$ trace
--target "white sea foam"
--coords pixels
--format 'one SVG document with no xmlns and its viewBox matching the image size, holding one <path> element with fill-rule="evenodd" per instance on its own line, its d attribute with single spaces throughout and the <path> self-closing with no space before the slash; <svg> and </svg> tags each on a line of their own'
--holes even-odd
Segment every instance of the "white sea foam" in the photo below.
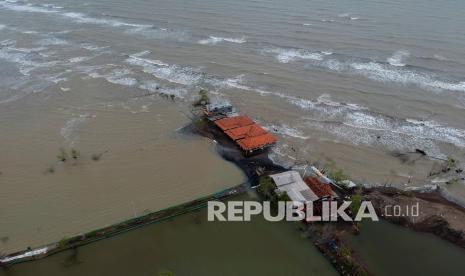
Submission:
<svg viewBox="0 0 465 276">
<path fill-rule="evenodd" d="M 274 48 L 276 49 L 271 49 L 263 51 L 266 53 L 270 53 L 275 54 L 275 57 L 279 62 L 284 63 L 288 63 L 297 60 L 301 59 L 306 60 L 316 60 L 320 61 L 323 60 L 323 56 L 321 53 L 317 52 L 311 52 L 307 50 L 301 49 L 279 48 Z"/>
<path fill-rule="evenodd" d="M 308 139 L 311 137 L 305 136 L 303 132 L 297 129 L 285 124 L 280 124 L 282 125 L 269 125 L 265 126 L 266 129 L 271 132 L 278 134 L 295 138 L 304 139 Z"/>
<path fill-rule="evenodd" d="M 29 49 L 23 48 L 14 48 L 15 42 L 7 41 L 2 41 L 0 44 L 6 45 L 0 49 L 0 59 L 8 62 L 16 64 L 20 72 L 24 75 L 29 75 L 29 72 L 33 70 L 38 68 L 51 67 L 59 63 L 56 61 L 43 61 L 39 58 L 40 56 L 34 51 L 38 49 L 36 48 Z"/>
<path fill-rule="evenodd" d="M 69 43 L 69 42 L 63 39 L 58 38 L 54 37 L 49 37 L 40 40 L 35 43 L 42 46 L 43 46 L 64 45 L 68 45 Z"/>
<path fill-rule="evenodd" d="M 387 143 L 397 143 L 396 149 L 405 149 L 409 145 L 414 149 L 414 145 L 417 144 L 417 148 L 421 148 L 421 144 L 428 144 L 428 148 L 436 148 L 435 142 L 449 143 L 461 148 L 465 147 L 465 130 L 451 127 L 445 126 L 433 121 L 425 121 L 409 119 L 404 119 L 389 117 L 368 111 L 347 112 L 341 120 L 344 126 L 350 127 L 352 133 L 356 133 L 366 135 L 364 143 L 371 144 L 376 142 Z M 362 137 L 358 137 L 356 141 L 361 141 Z M 394 141 L 390 141 L 392 137 L 396 137 Z M 434 153 L 439 155 L 439 150 Z M 375 138 L 378 136 L 381 140 Z"/>
<path fill-rule="evenodd" d="M 135 26 L 132 28 L 130 28 L 125 31 L 127 34 L 131 34 L 140 35 L 146 38 L 151 39 L 170 39 L 175 40 L 182 41 L 186 40 L 189 36 L 183 31 L 175 30 L 171 30 L 164 28 L 156 28 L 155 26 L 149 25 L 138 25 L 140 26 Z"/>
<path fill-rule="evenodd" d="M 185 85 L 194 85 L 201 81 L 203 77 L 203 73 L 195 69 L 188 67 L 183 67 L 176 65 L 170 65 L 161 61 L 142 58 L 135 56 L 129 56 L 126 62 L 133 65 L 141 66 L 143 71 L 154 76 L 159 79 L 165 80 L 170 82 Z"/>
<path fill-rule="evenodd" d="M 54 13 L 58 12 L 56 10 L 44 7 L 38 6 L 31 4 L 25 4 L 27 3 L 21 4 L 17 4 L 17 2 L 13 2 L 9 1 L 7 2 L 3 1 L 5 2 L 0 2 L 0 7 L 1 7 L 8 10 L 20 12 L 41 13 Z"/>
<path fill-rule="evenodd" d="M 182 41 L 187 38 L 187 34 L 183 31 L 177 31 L 164 28 L 156 28 L 152 25 L 139 24 L 101 17 L 102 18 L 92 17 L 84 13 L 69 11 L 65 11 L 60 7 L 46 4 L 41 6 L 35 6 L 31 4 L 0 2 L 0 7 L 6 9 L 19 12 L 44 13 L 52 14 L 72 21 L 78 24 L 91 24 L 111 27 L 120 28 L 126 28 L 125 33 L 134 34 L 138 34 L 151 39 L 173 39 Z"/>
<path fill-rule="evenodd" d="M 85 61 L 91 59 L 91 57 L 74 57 L 67 60 L 72 63 L 77 63 Z"/>
<path fill-rule="evenodd" d="M 214 45 L 224 41 L 226 42 L 235 43 L 241 44 L 247 42 L 245 38 L 246 37 L 236 38 L 229 38 L 221 37 L 211 36 L 207 39 L 199 40 L 198 42 L 199 44 L 208 45 Z"/>
<path fill-rule="evenodd" d="M 110 46 L 99 46 L 89 43 L 84 43 L 80 45 L 83 49 L 85 49 L 89 51 L 100 51 L 108 48 Z"/>
<path fill-rule="evenodd" d="M 134 24 L 126 22 L 110 19 L 98 18 L 90 17 L 82 13 L 72 12 L 67 12 L 59 14 L 65 17 L 69 18 L 78 23 L 93 24 L 100 25 L 104 25 L 114 27 L 131 27 L 138 28 L 145 27 L 143 28 L 151 27 L 151 25 L 146 25 Z"/>
<path fill-rule="evenodd" d="M 88 118 L 92 118 L 93 116 L 89 114 L 80 114 L 78 115 L 73 115 L 75 116 L 67 121 L 66 121 L 65 125 L 61 128 L 60 133 L 65 140 L 68 146 L 74 146 L 77 141 L 77 138 L 75 133 L 79 126 L 81 124 L 87 120 Z"/>
<path fill-rule="evenodd" d="M 392 56 L 387 59 L 388 63 L 394 66 L 402 67 L 406 65 L 405 60 L 405 59 L 409 57 L 410 55 L 409 51 L 405 50 L 397 50 Z"/>
<path fill-rule="evenodd" d="M 328 59 L 318 64 L 333 71 L 354 73 L 355 74 L 361 75 L 370 79 L 382 82 L 393 82 L 403 84 L 411 84 L 425 89 L 434 90 L 447 90 L 465 92 L 465 81 L 448 81 L 442 80 L 433 75 L 423 72 L 411 70 L 396 66 L 374 62 L 352 62 L 350 61 L 342 62 L 335 59 Z"/>
<path fill-rule="evenodd" d="M 89 73 L 88 72 L 89 77 L 94 78 L 102 78 L 111 83 L 129 87 L 133 87 L 137 85 L 137 80 L 133 77 L 127 75 L 132 75 L 132 71 L 128 69 L 124 68 L 116 68 L 118 69 L 114 69 L 107 73 L 101 74 L 97 72 L 93 71 Z"/>
</svg>

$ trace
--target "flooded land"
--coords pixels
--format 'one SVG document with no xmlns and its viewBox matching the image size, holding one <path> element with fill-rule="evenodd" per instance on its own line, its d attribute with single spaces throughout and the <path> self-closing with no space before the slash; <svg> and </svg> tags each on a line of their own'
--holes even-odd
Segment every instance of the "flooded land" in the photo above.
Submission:
<svg viewBox="0 0 465 276">
<path fill-rule="evenodd" d="M 251 0 L 147 1 L 98 0 L 92 1 L 48 0 L 0 0 L 0 255 L 46 244 L 195 199 L 247 181 L 240 169 L 221 158 L 215 150 L 215 141 L 189 135 L 180 130 L 190 122 L 192 104 L 201 89 L 208 89 L 212 100 L 228 101 L 275 135 L 279 141 L 269 154 L 271 160 L 286 168 L 299 163 L 335 164 L 357 183 L 369 185 L 391 185 L 403 188 L 421 188 L 432 184 L 440 186 L 443 194 L 461 204 L 465 203 L 465 179 L 463 173 L 452 180 L 431 176 L 443 161 L 453 157 L 461 167 L 465 162 L 465 27 L 464 3 L 453 0 L 436 2 L 419 0 L 335 1 L 318 0 L 260 1 Z M 44 274 L 121 272 L 152 275 L 164 267 L 185 274 L 216 274 L 234 269 L 235 274 L 283 274 L 332 274 L 333 270 L 311 245 L 301 241 L 290 225 L 271 225 L 258 220 L 250 224 L 193 223 L 195 213 L 81 248 L 70 262 L 70 252 L 60 253 L 42 261 L 16 266 L 4 273 L 33 274 L 37 270 Z M 437 250 L 452 255 L 448 269 L 459 269 L 452 249 L 437 245 Z M 372 260 L 382 268 L 386 263 Z M 433 262 L 425 257 L 425 267 Z M 423 247 L 412 244 L 412 251 Z M 388 257 L 396 253 L 385 250 Z"/>
<path fill-rule="evenodd" d="M 353 237 L 351 241 L 353 248 L 356 248 L 357 252 L 368 264 L 373 274 L 375 275 L 462 275 L 465 270 L 465 252 L 462 248 L 439 239 L 431 234 L 416 233 L 402 227 L 384 222 L 366 222 L 361 226 L 362 230 L 359 236 Z"/>
<path fill-rule="evenodd" d="M 272 223 L 258 217 L 249 223 L 208 222 L 205 208 L 197 212 L 184 215 L 86 246 L 78 248 L 76 252 L 66 251 L 38 261 L 16 265 L 3 272 L 0 269 L 0 275 L 132 275 L 155 275 L 162 270 L 169 270 L 178 275 L 306 275 L 310 273 L 316 275 L 337 275 L 329 263 L 309 241 L 299 236 L 298 225 L 288 224 L 284 222 Z M 242 200 L 248 197 L 235 198 Z"/>
<path fill-rule="evenodd" d="M 50 275 L 127 275 L 156 275 L 164 270 L 180 275 L 338 275 L 329 262 L 324 258 L 308 238 L 302 235 L 297 224 L 283 222 L 275 223 L 264 221 L 262 217 L 256 216 L 249 223 L 208 222 L 205 208 L 196 212 L 187 214 L 141 228 L 127 233 L 71 250 L 64 251 L 41 260 L 15 265 L 1 272 L 1 276 Z M 370 272 L 376 275 L 439 275 L 461 275 L 465 269 L 464 259 L 465 253 L 462 249 L 439 239 L 433 235 L 415 233 L 403 228 L 383 222 L 367 222 L 362 225 L 361 235 L 350 237 L 350 244 L 366 262 Z M 233 198 L 235 200 L 249 200 L 255 196 L 253 194 Z"/>
</svg>

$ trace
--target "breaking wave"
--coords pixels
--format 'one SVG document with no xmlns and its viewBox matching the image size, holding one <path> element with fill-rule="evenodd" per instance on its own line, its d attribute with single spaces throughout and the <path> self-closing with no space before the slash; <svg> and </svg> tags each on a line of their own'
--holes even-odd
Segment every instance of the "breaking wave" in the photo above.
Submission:
<svg viewBox="0 0 465 276">
<path fill-rule="evenodd" d="M 229 38 L 221 37 L 211 36 L 207 39 L 203 39 L 198 41 L 199 44 L 206 45 L 215 45 L 221 42 L 227 42 L 241 44 L 247 42 L 245 38 L 246 37 L 236 38 Z"/>
<path fill-rule="evenodd" d="M 186 34 L 181 31 L 175 31 L 162 28 L 156 28 L 152 25 L 137 24 L 113 19 L 92 17 L 82 13 L 62 10 L 64 8 L 49 4 L 37 5 L 21 3 L 12 3 L 4 1 L 0 1 L 0 8 L 8 9 L 12 11 L 21 12 L 41 13 L 52 14 L 64 18 L 69 19 L 78 24 L 91 24 L 111 27 L 120 28 L 127 28 L 126 33 L 135 34 L 139 34 L 147 38 L 163 39 L 168 38 L 182 40 L 186 38 Z"/>
<path fill-rule="evenodd" d="M 392 65 L 395 66 L 402 67 L 406 65 L 405 60 L 407 58 L 411 55 L 410 54 L 407 50 L 400 50 L 396 52 L 392 55 L 392 56 L 387 59 L 387 62 Z"/>
<path fill-rule="evenodd" d="M 343 62 L 333 59 L 322 62 L 321 65 L 333 71 L 346 72 L 357 74 L 376 81 L 385 82 L 391 82 L 403 84 L 412 84 L 425 89 L 440 90 L 447 90 L 465 92 L 465 81 L 459 81 L 451 82 L 443 80 L 431 74 L 390 65 L 371 61 L 369 62 L 353 62 L 349 61 Z"/>
<path fill-rule="evenodd" d="M 0 7 L 13 11 L 21 12 L 40 13 L 57 13 L 58 11 L 53 7 L 46 7 L 37 5 L 29 4 L 23 3 L 25 4 L 18 4 L 17 2 L 7 1 L 3 1 L 1 2 L 0 3 Z"/>
<path fill-rule="evenodd" d="M 133 73 L 128 69 L 124 69 L 126 68 L 121 69 L 117 68 L 119 69 L 114 69 L 110 71 L 111 72 L 105 74 L 101 74 L 97 72 L 92 72 L 87 75 L 92 78 L 102 78 L 106 80 L 111 83 L 120 85 L 124 86 L 133 87 L 137 85 L 137 81 L 134 77 L 127 76 Z"/>
<path fill-rule="evenodd" d="M 161 61 L 144 58 L 141 57 L 137 55 L 131 55 L 125 60 L 129 64 L 134 65 L 142 67 L 143 72 L 150 74 L 154 76 L 159 79 L 165 80 L 173 83 L 185 85 L 194 85 L 199 83 L 203 79 L 204 75 L 201 71 L 188 67 L 183 67 L 176 65 L 170 65 Z"/>
<path fill-rule="evenodd" d="M 298 60 L 315 60 L 319 61 L 323 60 L 323 56 L 330 52 L 328 52 L 322 53 L 324 52 L 311 52 L 307 50 L 300 49 L 280 48 L 276 48 L 272 49 L 268 49 L 263 52 L 268 53 L 275 54 L 275 58 L 281 63 L 287 63 Z"/>
<path fill-rule="evenodd" d="M 295 128 L 289 127 L 291 126 L 284 124 L 280 124 L 282 125 L 268 125 L 264 127 L 264 128 L 273 133 L 274 133 L 295 138 L 303 139 L 305 140 L 310 138 L 309 136 L 305 136 L 305 134 L 301 131 Z"/>
<path fill-rule="evenodd" d="M 276 60 L 281 63 L 288 63 L 299 60 L 306 60 L 306 67 L 319 67 L 332 71 L 360 75 L 372 80 L 383 82 L 392 82 L 407 85 L 415 85 L 421 88 L 431 90 L 447 90 L 465 92 L 465 81 L 459 81 L 419 68 L 414 69 L 412 66 L 406 66 L 405 60 L 409 57 L 410 53 L 406 50 L 400 50 L 396 52 L 384 62 L 379 62 L 365 59 L 345 57 L 329 51 L 322 51 L 314 52 L 303 49 L 281 48 L 275 48 L 262 50 L 263 54 L 273 54 Z"/>
</svg>

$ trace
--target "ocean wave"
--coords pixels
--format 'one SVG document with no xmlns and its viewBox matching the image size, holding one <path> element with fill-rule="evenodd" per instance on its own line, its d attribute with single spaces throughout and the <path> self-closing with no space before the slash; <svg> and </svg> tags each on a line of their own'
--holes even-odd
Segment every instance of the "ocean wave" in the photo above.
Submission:
<svg viewBox="0 0 465 276">
<path fill-rule="evenodd" d="M 227 79 L 221 82 L 222 86 L 253 92 L 263 96 L 274 96 L 284 99 L 291 104 L 310 112 L 305 115 L 310 125 L 328 131 L 340 138 L 355 144 L 375 145 L 381 144 L 390 150 L 413 150 L 417 148 L 425 149 L 431 156 L 444 157 L 437 143 L 438 142 L 451 144 L 461 148 L 465 148 L 465 130 L 446 126 L 437 122 L 420 120 L 395 118 L 371 111 L 366 107 L 351 103 L 345 103 L 334 101 L 329 94 L 322 94 L 315 100 L 306 99 L 253 87 L 246 85 L 244 74 L 234 78 Z M 303 139 L 310 138 L 303 131 L 286 125 L 271 125 L 267 128 L 277 133 L 288 136 Z"/>
<path fill-rule="evenodd" d="M 245 38 L 246 37 L 236 38 L 229 38 L 221 37 L 211 36 L 207 39 L 203 39 L 198 41 L 199 44 L 206 45 L 215 45 L 221 42 L 227 42 L 241 44 L 247 42 Z"/>
<path fill-rule="evenodd" d="M 55 66 L 60 62 L 56 61 L 44 61 L 41 57 L 37 52 L 44 49 L 42 48 L 32 48 L 28 49 L 24 48 L 15 48 L 16 41 L 2 41 L 0 43 L 3 47 L 0 48 L 0 59 L 17 65 L 18 70 L 24 75 L 27 76 L 33 70 L 40 68 L 51 67 Z"/>
<path fill-rule="evenodd" d="M 282 135 L 295 138 L 303 139 L 305 140 L 310 138 L 309 136 L 305 136 L 302 131 L 285 124 L 277 125 L 272 124 L 274 125 L 268 125 L 264 126 L 264 128 L 273 133 Z"/>
<path fill-rule="evenodd" d="M 276 48 L 272 49 L 268 49 L 263 52 L 268 53 L 275 54 L 275 58 L 281 63 L 288 63 L 297 60 L 301 59 L 304 60 L 315 60 L 319 61 L 323 60 L 323 54 L 320 52 L 313 52 L 306 50 L 302 49 L 280 48 Z"/>
<path fill-rule="evenodd" d="M 443 125 L 437 122 L 412 119 L 406 119 L 391 117 L 368 110 L 362 111 L 347 111 L 330 121 L 324 121 L 314 120 L 307 117 L 307 125 L 313 128 L 318 128 L 334 135 L 339 139 L 347 141 L 356 145 L 384 145 L 388 150 L 397 151 L 413 151 L 417 148 L 424 150 L 431 156 L 444 157 L 437 142 L 450 144 L 460 148 L 465 148 L 465 130 Z"/>
<path fill-rule="evenodd" d="M 143 72 L 150 74 L 159 79 L 165 80 L 173 83 L 191 86 L 199 83 L 203 78 L 204 74 L 200 71 L 193 68 L 188 67 L 184 67 L 176 65 L 170 65 L 161 61 L 138 57 L 138 56 L 131 55 L 125 60 L 129 64 L 134 65 L 142 67 Z"/>
<path fill-rule="evenodd" d="M 80 56 L 82 57 L 77 57 L 69 58 L 68 61 L 72 63 L 77 63 L 81 62 L 86 61 L 92 58 L 93 57 L 88 57 Z"/>
<path fill-rule="evenodd" d="M 189 36 L 186 32 L 177 30 L 171 30 L 164 28 L 156 28 L 155 26 L 151 25 L 142 25 L 138 27 L 131 28 L 125 31 L 125 33 L 129 34 L 133 34 L 140 35 L 148 39 L 171 39 L 179 41 L 183 41 L 188 40 Z"/>
<path fill-rule="evenodd" d="M 360 18 L 358 17 L 352 16 L 348 13 L 341 13 L 343 14 L 338 14 L 338 17 L 351 20 L 357 20 Z"/>
<path fill-rule="evenodd" d="M 63 39 L 58 38 L 54 37 L 47 37 L 49 38 L 44 38 L 36 42 L 36 44 L 43 46 L 53 46 L 58 45 L 62 46 L 65 45 L 69 45 L 69 42 Z"/>
<path fill-rule="evenodd" d="M 57 13 L 58 11 L 52 8 L 44 7 L 31 4 L 17 4 L 18 2 L 7 1 L 4 1 L 0 2 L 0 7 L 8 10 L 20 12 L 41 13 Z"/>
<path fill-rule="evenodd" d="M 400 51 L 396 51 L 391 57 L 390 56 L 387 60 L 388 63 L 394 66 L 402 67 L 406 65 L 405 60 L 407 58 L 411 55 L 410 54 L 407 50 L 398 50 Z"/>
<path fill-rule="evenodd" d="M 59 14 L 65 17 L 69 18 L 79 23 L 93 24 L 100 25 L 105 25 L 115 27 L 134 27 L 138 28 L 143 27 L 150 27 L 149 25 L 145 25 L 133 24 L 121 21 L 110 19 L 106 19 L 90 17 L 82 13 L 74 12 L 67 12 Z"/>
<path fill-rule="evenodd" d="M 314 65 L 321 66 L 333 71 L 351 73 L 363 76 L 370 79 L 382 82 L 391 82 L 403 84 L 410 84 L 418 86 L 418 87 L 430 90 L 445 90 L 465 92 L 465 81 L 447 81 L 437 77 L 429 73 L 419 71 L 415 71 L 410 69 L 397 66 L 393 66 L 389 64 L 385 64 L 373 61 L 365 62 L 341 61 L 334 59 L 330 59 Z"/>
<path fill-rule="evenodd" d="M 0 7 L 6 9 L 19 12 L 44 13 L 53 14 L 60 17 L 65 18 L 79 24 L 91 24 L 111 27 L 120 28 L 126 28 L 125 33 L 132 34 L 138 34 L 144 37 L 152 39 L 167 39 L 165 38 L 180 40 L 180 41 L 184 40 L 189 36 L 183 31 L 179 31 L 162 28 L 157 28 L 152 25 L 138 24 L 107 18 L 99 18 L 90 16 L 83 13 L 70 11 L 66 11 L 61 7 L 55 6 L 51 4 L 44 4 L 41 6 L 35 6 L 31 4 L 21 4 L 4 2 L 0 2 Z"/>
<path fill-rule="evenodd" d="M 280 92 L 265 90 L 266 89 L 252 87 L 247 85 L 243 74 L 238 76 L 213 83 L 220 88 L 225 88 L 225 87 L 254 92 L 262 96 L 275 96 L 285 100 L 291 104 L 304 110 L 313 111 L 324 116 L 333 116 L 347 110 L 352 111 L 365 110 L 368 108 L 352 103 L 344 103 L 333 101 L 329 94 L 321 94 L 316 100 L 312 100 L 285 94 Z"/>
<path fill-rule="evenodd" d="M 89 73 L 88 76 L 91 78 L 102 78 L 111 83 L 129 87 L 134 87 L 138 84 L 137 80 L 133 77 L 127 75 L 132 75 L 132 71 L 128 69 L 124 68 L 116 68 L 118 69 L 114 69 L 107 73 L 103 74 L 94 71 Z"/>
</svg>

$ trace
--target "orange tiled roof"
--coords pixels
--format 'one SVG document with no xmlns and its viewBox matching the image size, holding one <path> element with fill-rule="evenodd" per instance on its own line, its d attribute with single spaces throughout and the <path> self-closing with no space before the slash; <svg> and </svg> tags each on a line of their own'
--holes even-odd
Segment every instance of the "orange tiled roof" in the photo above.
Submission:
<svg viewBox="0 0 465 276">
<path fill-rule="evenodd" d="M 252 150 L 260 148 L 269 145 L 273 144 L 277 142 L 277 139 L 272 135 L 268 133 L 266 133 L 261 135 L 253 137 L 250 137 L 239 140 L 236 141 L 243 150 Z"/>
<path fill-rule="evenodd" d="M 251 125 L 255 123 L 247 116 L 240 115 L 240 116 L 231 117 L 220 119 L 215 121 L 215 124 L 219 127 L 224 131 L 225 131 L 236 128 Z"/>
<path fill-rule="evenodd" d="M 332 196 L 332 190 L 330 185 L 325 183 L 323 183 L 316 177 L 308 177 L 304 179 L 305 182 L 309 187 L 317 196 L 321 198 L 322 197 Z"/>
<path fill-rule="evenodd" d="M 253 137 L 261 135 L 267 133 L 267 131 L 260 126 L 256 124 L 252 124 L 252 125 L 245 126 L 232 129 L 225 131 L 225 132 L 231 139 L 236 140 L 243 139 L 249 137 Z"/>
</svg>

